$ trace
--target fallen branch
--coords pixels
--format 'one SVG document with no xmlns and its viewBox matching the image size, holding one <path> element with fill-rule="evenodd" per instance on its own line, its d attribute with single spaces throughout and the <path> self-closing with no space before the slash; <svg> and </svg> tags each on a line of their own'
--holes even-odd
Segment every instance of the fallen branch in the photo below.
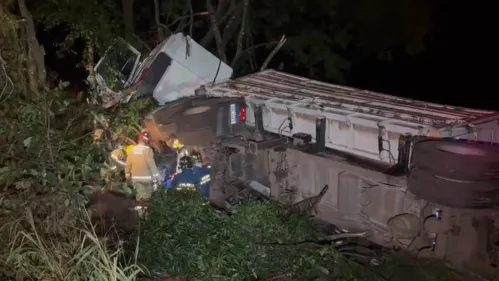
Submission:
<svg viewBox="0 0 499 281">
<path fill-rule="evenodd" d="M 284 34 L 281 38 L 281 39 L 277 45 L 272 51 L 269 55 L 265 60 L 260 69 L 260 71 L 261 71 L 265 70 L 272 59 L 282 47 L 285 43 L 287 40 Z"/>
<path fill-rule="evenodd" d="M 291 205 L 291 208 L 300 212 L 311 213 L 315 208 L 325 194 L 329 188 L 329 186 L 325 185 L 322 189 L 318 195 L 304 199 Z"/>
</svg>

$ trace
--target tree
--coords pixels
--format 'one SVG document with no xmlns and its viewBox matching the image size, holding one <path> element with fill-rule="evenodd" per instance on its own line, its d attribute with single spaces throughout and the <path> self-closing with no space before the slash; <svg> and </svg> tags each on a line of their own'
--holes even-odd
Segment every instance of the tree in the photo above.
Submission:
<svg viewBox="0 0 499 281">
<path fill-rule="evenodd" d="M 121 0 L 122 9 L 123 13 L 123 19 L 125 35 L 125 38 L 130 41 L 132 40 L 135 32 L 134 13 L 134 0 Z"/>
<path fill-rule="evenodd" d="M 413 54 L 419 53 L 425 49 L 425 37 L 428 33 L 432 25 L 431 17 L 432 7 L 429 1 L 425 0 L 339 0 L 338 5 L 338 17 L 344 26 L 348 26 L 351 32 L 356 34 L 358 46 L 368 54 L 378 53 L 383 53 L 397 47 L 405 47 L 408 53 Z"/>
<path fill-rule="evenodd" d="M 103 2 L 96 0 L 79 1 L 77 0 L 56 0 L 52 1 L 47 1 L 33 2 L 33 9 L 35 18 L 39 23 L 43 24 L 46 29 L 50 29 L 56 26 L 63 25 L 68 26 L 68 34 L 64 43 L 66 50 L 70 50 L 76 39 L 83 39 L 85 42 L 85 65 L 90 77 L 89 81 L 91 89 L 95 89 L 96 85 L 94 71 L 94 65 L 95 47 L 101 51 L 108 47 L 115 38 L 118 33 L 116 32 L 117 26 L 115 19 L 117 16 L 115 13 L 116 8 L 113 2 L 109 0 Z"/>
</svg>

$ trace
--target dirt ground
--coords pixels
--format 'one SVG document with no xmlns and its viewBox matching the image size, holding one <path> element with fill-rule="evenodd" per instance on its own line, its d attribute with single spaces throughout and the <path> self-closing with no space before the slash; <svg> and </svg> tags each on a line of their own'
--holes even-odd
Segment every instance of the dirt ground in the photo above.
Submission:
<svg viewBox="0 0 499 281">
<path fill-rule="evenodd" d="M 101 192 L 97 192 L 91 195 L 87 207 L 91 215 L 92 222 L 96 227 L 97 233 L 103 236 L 108 235 L 113 232 L 122 233 L 132 233 L 135 229 L 139 221 L 138 213 L 133 209 L 137 204 L 134 198 L 130 198 L 120 194 L 109 191 L 105 191 Z"/>
</svg>

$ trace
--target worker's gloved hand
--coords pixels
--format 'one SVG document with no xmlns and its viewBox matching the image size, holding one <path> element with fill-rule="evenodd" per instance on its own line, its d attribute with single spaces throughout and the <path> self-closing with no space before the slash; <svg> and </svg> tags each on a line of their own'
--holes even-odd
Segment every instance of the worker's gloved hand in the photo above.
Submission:
<svg viewBox="0 0 499 281">
<path fill-rule="evenodd" d="M 161 176 L 159 176 L 155 178 L 155 181 L 159 184 L 161 184 L 163 180 Z"/>
</svg>

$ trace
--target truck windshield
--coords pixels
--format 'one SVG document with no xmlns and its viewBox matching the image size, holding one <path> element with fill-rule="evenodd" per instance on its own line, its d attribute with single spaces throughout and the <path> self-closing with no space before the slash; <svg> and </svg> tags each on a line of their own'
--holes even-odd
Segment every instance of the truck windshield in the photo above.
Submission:
<svg viewBox="0 0 499 281">
<path fill-rule="evenodd" d="M 146 95 L 152 95 L 156 87 L 161 80 L 163 76 L 172 62 L 172 60 L 165 52 L 160 52 L 153 61 L 147 68 L 147 72 L 144 76 L 142 81 L 137 90 L 137 95 L 143 96 Z"/>
<path fill-rule="evenodd" d="M 138 54 L 131 50 L 125 42 L 121 41 L 117 41 L 106 53 L 98 66 L 97 65 L 96 73 L 101 76 L 107 87 L 114 91 L 118 91 L 122 89 L 128 81 L 131 75 L 137 60 Z"/>
</svg>

